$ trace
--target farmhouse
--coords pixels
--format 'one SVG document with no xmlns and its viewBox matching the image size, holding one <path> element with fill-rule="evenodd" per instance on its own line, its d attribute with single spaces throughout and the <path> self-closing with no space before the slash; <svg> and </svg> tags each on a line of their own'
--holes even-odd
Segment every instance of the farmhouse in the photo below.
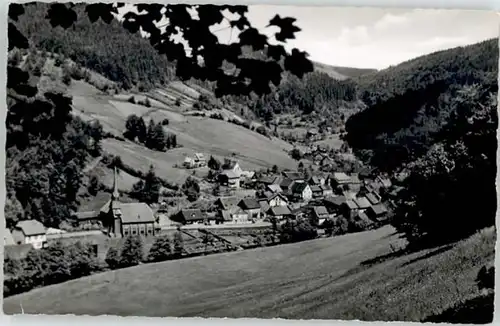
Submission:
<svg viewBox="0 0 500 326">
<path fill-rule="evenodd" d="M 348 199 L 342 205 L 343 214 L 347 219 L 351 219 L 358 214 L 358 207 L 356 203 L 352 200 Z"/>
<path fill-rule="evenodd" d="M 308 181 L 309 184 L 312 185 L 319 185 L 317 186 L 325 185 L 326 181 L 326 177 L 322 175 L 318 174 L 311 176 Z"/>
<path fill-rule="evenodd" d="M 269 184 L 271 185 L 267 185 L 266 188 L 269 191 L 273 193 L 281 193 L 282 191 L 281 187 L 277 184 Z"/>
<path fill-rule="evenodd" d="M 279 221 L 286 219 L 291 218 L 293 215 L 288 206 L 277 206 L 275 207 L 270 207 L 267 212 L 266 212 L 269 217 L 272 217 Z"/>
<path fill-rule="evenodd" d="M 294 183 L 292 187 L 292 195 L 294 199 L 298 199 L 304 201 L 308 201 L 312 199 L 313 197 L 313 193 L 310 186 L 306 183 L 305 182 L 302 182 L 298 183 Z"/>
<path fill-rule="evenodd" d="M 364 211 L 370 207 L 371 207 L 371 204 L 366 197 L 359 197 L 355 199 L 354 200 L 354 201 L 358 207 L 360 211 Z"/>
<path fill-rule="evenodd" d="M 317 221 L 317 225 L 321 225 L 329 216 L 329 214 L 327 210 L 324 206 L 316 206 L 312 208 L 313 218 Z"/>
<path fill-rule="evenodd" d="M 237 174 L 238 178 L 242 175 L 243 171 L 240 166 L 238 162 L 234 160 L 226 158 L 222 166 L 222 170 L 227 171 L 232 171 L 236 176 Z"/>
<path fill-rule="evenodd" d="M 283 171 L 282 173 L 284 177 L 298 183 L 302 182 L 306 182 L 305 181 L 303 174 L 299 172 L 293 171 Z"/>
<path fill-rule="evenodd" d="M 248 212 L 243 209 L 242 208 L 237 206 L 230 210 L 230 213 L 232 222 L 237 223 L 248 223 L 250 220 Z M 259 210 L 260 212 L 260 208 L 259 206 Z"/>
<path fill-rule="evenodd" d="M 239 203 L 240 199 L 236 197 L 232 196 L 233 197 L 220 197 L 214 202 L 214 206 L 216 210 L 228 210 L 235 206 Z"/>
<path fill-rule="evenodd" d="M 121 203 L 119 200 L 119 194 L 117 180 L 117 172 L 115 167 L 114 172 L 114 189 L 110 200 L 100 209 L 107 229 L 108 235 L 114 237 L 122 237 L 130 235 L 155 236 L 155 219 L 152 209 L 145 203 Z"/>
<path fill-rule="evenodd" d="M 376 192 L 375 191 L 373 192 L 367 193 L 365 196 L 372 205 L 376 205 L 376 204 L 380 203 L 381 199 L 380 195 Z"/>
<path fill-rule="evenodd" d="M 263 175 L 258 181 L 258 183 L 264 185 L 264 186 L 275 185 L 279 185 L 282 180 L 281 176 L 271 175 Z"/>
<path fill-rule="evenodd" d="M 47 243 L 46 230 L 43 224 L 36 220 L 25 220 L 17 223 L 12 232 L 12 236 L 15 243 L 19 245 L 26 244 L 31 244 L 34 249 L 40 249 L 44 247 Z"/>
<path fill-rule="evenodd" d="M 197 224 L 208 223 L 207 218 L 202 212 L 200 209 L 185 209 L 181 210 L 176 214 L 172 217 L 172 220 L 180 222 L 183 224 Z"/>
<path fill-rule="evenodd" d="M 330 214 L 338 214 L 340 211 L 342 206 L 346 201 L 347 200 L 345 196 L 337 196 L 335 197 L 329 197 L 324 199 L 323 202 L 325 207 L 326 207 Z"/>
<path fill-rule="evenodd" d="M 261 207 L 257 200 L 253 199 L 243 199 L 239 202 L 238 206 L 248 214 L 249 219 L 253 220 L 257 220 L 261 218 Z"/>
<path fill-rule="evenodd" d="M 322 190 L 323 194 L 322 193 L 323 197 L 328 197 L 333 195 L 333 189 L 328 184 L 324 184 L 320 186 Z"/>
<path fill-rule="evenodd" d="M 320 185 L 310 185 L 310 190 L 311 188 L 313 198 L 315 199 L 319 199 L 323 197 L 323 190 Z"/>
<path fill-rule="evenodd" d="M 204 154 L 200 153 L 195 153 L 194 158 L 195 163 L 197 167 L 202 167 L 206 166 L 207 162 L 205 157 Z"/>
<path fill-rule="evenodd" d="M 281 190 L 282 188 L 282 192 L 286 193 L 290 193 L 291 191 L 292 186 L 294 183 L 293 179 L 285 178 L 281 181 L 280 186 Z"/>
<path fill-rule="evenodd" d="M 381 203 L 379 203 L 379 204 L 371 206 L 366 212 L 368 216 L 372 219 L 377 220 L 384 220 L 387 216 L 388 211 L 385 205 Z"/>
<path fill-rule="evenodd" d="M 237 173 L 232 170 L 225 170 L 219 175 L 219 179 L 222 184 L 232 189 L 239 189 L 240 187 L 240 174 Z"/>
</svg>

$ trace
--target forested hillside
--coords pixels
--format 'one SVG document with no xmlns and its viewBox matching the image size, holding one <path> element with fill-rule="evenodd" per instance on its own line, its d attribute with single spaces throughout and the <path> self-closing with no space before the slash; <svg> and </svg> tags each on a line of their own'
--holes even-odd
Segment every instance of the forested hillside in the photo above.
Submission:
<svg viewBox="0 0 500 326">
<path fill-rule="evenodd" d="M 91 23 L 82 6 L 75 7 L 78 17 L 76 23 L 70 28 L 52 27 L 49 20 L 45 17 L 50 4 L 37 2 L 24 5 L 25 14 L 20 16 L 16 24 L 21 32 L 29 39 L 32 47 L 65 56 L 84 67 L 91 69 L 118 83 L 122 87 L 126 89 L 136 85 L 141 89 L 147 89 L 156 84 L 164 83 L 172 79 L 174 75 L 174 67 L 167 60 L 165 56 L 159 55 L 146 39 L 141 38 L 138 32 L 134 35 L 125 29 L 117 20 L 113 20 L 108 24 L 100 20 Z"/>
<path fill-rule="evenodd" d="M 347 138 L 348 142 L 376 166 L 384 170 L 392 170 L 424 154 L 437 139 L 439 133 L 448 120 L 454 108 L 453 102 L 463 85 L 480 84 L 485 89 L 494 94 L 497 90 L 498 58 L 498 40 L 494 39 L 468 46 L 438 52 L 409 61 L 374 74 L 364 76 L 358 81 L 362 100 L 367 104 L 368 108 L 350 119 L 346 124 Z"/>
<path fill-rule="evenodd" d="M 493 225 L 495 221 L 496 203 L 495 183 L 498 116 L 497 112 L 498 38 L 480 43 L 439 52 L 418 58 L 370 76 L 365 76 L 360 83 L 363 100 L 368 104 L 368 108 L 349 119 L 346 126 L 348 143 L 366 160 L 379 169 L 392 172 L 402 169 L 408 174 L 396 199 L 398 212 L 393 223 L 413 243 L 426 243 L 445 242 L 466 236 L 483 227 Z"/>
</svg>

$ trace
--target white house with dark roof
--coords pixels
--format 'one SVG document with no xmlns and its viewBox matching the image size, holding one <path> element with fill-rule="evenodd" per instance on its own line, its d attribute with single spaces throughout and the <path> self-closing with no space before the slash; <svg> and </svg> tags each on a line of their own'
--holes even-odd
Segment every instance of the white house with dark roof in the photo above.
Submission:
<svg viewBox="0 0 500 326">
<path fill-rule="evenodd" d="M 15 244 L 21 245 L 22 244 L 31 244 L 34 249 L 40 249 L 44 247 L 47 243 L 46 230 L 42 223 L 36 220 L 25 220 L 17 223 L 15 227 L 12 231 L 12 236 L 14 240 Z"/>
</svg>

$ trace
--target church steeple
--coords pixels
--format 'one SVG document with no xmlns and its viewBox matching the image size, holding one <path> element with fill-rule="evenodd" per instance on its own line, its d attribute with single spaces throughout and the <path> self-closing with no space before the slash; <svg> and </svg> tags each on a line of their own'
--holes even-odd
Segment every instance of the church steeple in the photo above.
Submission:
<svg viewBox="0 0 500 326">
<path fill-rule="evenodd" d="M 118 184 L 117 177 L 117 170 L 115 165 L 114 170 L 114 180 L 113 187 L 112 200 L 118 200 L 119 198 Z"/>
</svg>

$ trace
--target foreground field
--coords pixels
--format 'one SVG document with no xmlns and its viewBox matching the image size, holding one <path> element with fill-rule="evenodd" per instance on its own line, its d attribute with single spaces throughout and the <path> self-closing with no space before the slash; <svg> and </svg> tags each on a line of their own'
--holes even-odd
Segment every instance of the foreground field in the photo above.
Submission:
<svg viewBox="0 0 500 326">
<path fill-rule="evenodd" d="M 434 249 L 377 262 L 374 258 L 391 252 L 390 245 L 401 241 L 389 226 L 379 230 L 308 242 L 141 266 L 102 274 L 40 289 L 5 299 L 4 310 L 7 314 L 21 313 L 21 302 L 24 313 L 65 314 L 110 314 L 126 316 L 174 316 L 241 317 L 312 319 L 404 320 L 416 321 L 441 312 L 450 306 L 478 294 L 474 281 L 480 267 L 494 257 L 494 230 L 487 230 L 450 248 Z"/>
</svg>

